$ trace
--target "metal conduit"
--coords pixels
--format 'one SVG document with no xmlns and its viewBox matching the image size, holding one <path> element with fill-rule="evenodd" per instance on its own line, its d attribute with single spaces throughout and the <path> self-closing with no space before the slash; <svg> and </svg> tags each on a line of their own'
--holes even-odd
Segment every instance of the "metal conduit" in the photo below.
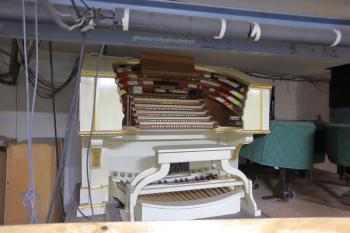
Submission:
<svg viewBox="0 0 350 233">
<path fill-rule="evenodd" d="M 327 46 L 350 46 L 350 31 L 348 27 L 323 29 L 317 28 L 307 28 L 284 25 L 261 24 L 254 22 L 231 20 L 225 20 L 226 27 L 222 39 L 248 39 L 256 42 L 263 41 L 271 41 L 282 42 L 311 44 Z M 128 31 L 139 32 L 154 32 L 181 35 L 182 36 L 188 36 L 207 37 L 211 39 L 219 35 L 223 29 L 222 20 L 217 19 L 158 13 L 143 12 L 130 9 L 128 19 Z M 21 16 L 20 7 L 13 3 L 0 3 L 0 19 L 5 20 L 20 20 Z M 118 28 L 123 28 L 123 19 L 125 16 L 125 9 L 113 9 L 109 10 L 103 10 L 104 14 L 110 16 L 116 15 L 114 21 L 119 22 Z M 39 14 L 38 18 L 40 23 L 53 23 L 52 16 L 51 18 L 42 6 L 39 10 Z M 68 14 L 75 15 L 74 8 L 67 6 L 55 6 L 55 10 Z M 108 27 L 113 24 L 113 20 L 103 20 L 96 22 L 98 27 Z M 31 21 L 35 18 L 33 13 L 34 5 L 28 5 L 28 21 Z M 69 23 L 67 19 L 65 19 Z"/>
</svg>

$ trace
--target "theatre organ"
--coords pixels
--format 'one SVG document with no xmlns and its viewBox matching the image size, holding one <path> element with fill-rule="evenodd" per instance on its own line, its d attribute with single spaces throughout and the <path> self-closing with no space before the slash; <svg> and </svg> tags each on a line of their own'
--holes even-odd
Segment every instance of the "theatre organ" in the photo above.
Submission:
<svg viewBox="0 0 350 233">
<path fill-rule="evenodd" d="M 241 146 L 252 142 L 254 134 L 269 134 L 269 116 L 270 86 L 254 82 L 250 77 L 233 69 L 200 65 L 195 65 L 192 59 L 188 57 L 148 54 L 144 54 L 141 59 L 112 57 L 101 57 L 99 66 L 98 77 L 95 81 L 95 71 L 98 58 L 88 54 L 84 63 L 80 88 L 80 134 L 82 138 L 82 184 L 80 190 L 80 210 L 91 216 L 88 181 L 90 181 L 91 198 L 94 214 L 104 214 L 106 202 L 115 200 L 123 205 L 121 215 L 124 220 L 173 220 L 205 218 L 236 213 L 243 209 L 255 216 L 261 214 L 253 198 L 251 183 L 238 168 L 238 156 Z M 96 88 L 95 109 L 93 107 L 95 87 Z M 87 147 L 92 147 L 87 157 Z M 87 158 L 89 167 L 85 168 Z"/>
</svg>

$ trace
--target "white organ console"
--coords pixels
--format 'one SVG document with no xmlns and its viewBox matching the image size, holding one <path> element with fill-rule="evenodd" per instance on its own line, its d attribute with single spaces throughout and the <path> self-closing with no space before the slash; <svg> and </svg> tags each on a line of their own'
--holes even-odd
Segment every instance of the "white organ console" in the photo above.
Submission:
<svg viewBox="0 0 350 233">
<path fill-rule="evenodd" d="M 82 143 L 82 180 L 79 209 L 86 215 L 91 215 L 87 171 L 89 175 L 91 198 L 94 214 L 104 214 L 107 201 L 117 200 L 125 206 L 121 213 L 123 220 L 177 220 L 205 218 L 237 213 L 242 209 L 255 216 L 261 215 L 253 198 L 251 181 L 238 169 L 238 154 L 242 145 L 252 142 L 254 134 L 269 134 L 269 107 L 271 86 L 254 82 L 249 76 L 232 69 L 212 66 L 196 65 L 190 57 L 144 54 L 141 59 L 113 57 L 101 57 L 96 81 L 95 77 L 97 57 L 92 55 L 86 55 L 81 75 L 79 114 Z M 94 93 L 96 87 L 95 110 L 93 110 Z M 87 156 L 90 134 L 91 138 L 89 157 Z M 85 168 L 87 157 L 89 167 Z"/>
</svg>

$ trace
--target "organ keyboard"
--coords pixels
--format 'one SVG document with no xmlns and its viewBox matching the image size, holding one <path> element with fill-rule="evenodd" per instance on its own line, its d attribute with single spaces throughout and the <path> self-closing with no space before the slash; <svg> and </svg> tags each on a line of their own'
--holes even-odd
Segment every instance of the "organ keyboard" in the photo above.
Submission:
<svg viewBox="0 0 350 233">
<path fill-rule="evenodd" d="M 166 220 L 203 218 L 236 213 L 242 208 L 256 216 L 260 214 L 253 198 L 250 182 L 238 168 L 238 156 L 240 147 L 251 142 L 254 134 L 269 133 L 268 117 L 269 111 L 270 86 L 253 82 L 250 77 L 235 70 L 226 68 L 196 65 L 191 58 L 164 55 L 144 54 L 141 59 L 102 57 L 96 86 L 94 81 L 96 57 L 87 55 L 83 68 L 80 90 L 80 134 L 82 138 L 82 164 L 89 164 L 88 170 L 83 166 L 79 209 L 87 215 L 91 215 L 90 201 L 96 214 L 105 213 L 105 206 L 108 201 L 117 200 L 126 207 L 122 211 L 123 220 Z M 90 155 L 86 156 L 90 133 L 92 137 Z M 93 92 L 96 87 L 96 108 L 93 112 Z M 91 200 L 89 196 L 87 170 L 91 187 Z M 94 118 L 93 129 L 90 124 Z"/>
<path fill-rule="evenodd" d="M 171 129 L 178 128 L 182 129 L 186 128 L 188 129 L 195 128 L 210 129 L 215 127 L 215 123 L 209 115 L 201 100 L 190 100 L 168 99 L 142 98 L 134 98 L 132 102 L 133 108 L 132 108 L 134 120 L 137 126 L 142 129 Z"/>
</svg>

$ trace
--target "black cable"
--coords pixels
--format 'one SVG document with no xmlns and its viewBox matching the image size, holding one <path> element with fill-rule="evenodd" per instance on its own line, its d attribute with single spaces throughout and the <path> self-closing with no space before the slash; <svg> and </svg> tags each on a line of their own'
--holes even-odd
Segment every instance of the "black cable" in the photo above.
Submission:
<svg viewBox="0 0 350 233">
<path fill-rule="evenodd" d="M 80 75 L 84 57 L 85 45 L 85 36 L 86 35 L 82 34 L 82 41 L 81 46 L 77 73 L 77 77 L 73 93 L 72 99 L 68 116 L 65 135 L 64 140 L 63 152 L 60 160 L 58 172 L 56 178 L 54 190 L 51 197 L 50 204 L 46 220 L 46 224 L 47 223 L 51 222 L 52 217 L 55 206 L 55 204 L 60 187 L 62 184 L 62 179 L 64 175 L 64 170 L 66 162 L 68 155 L 70 155 L 71 149 L 73 131 L 75 127 L 78 100 L 80 83 L 81 77 Z"/>
<path fill-rule="evenodd" d="M 93 9 L 89 6 L 88 5 L 84 0 L 80 0 L 80 1 L 87 9 L 91 10 Z"/>
<path fill-rule="evenodd" d="M 0 52 L 8 56 L 12 55 L 10 53 L 10 52 L 7 51 L 1 48 L 0 47 Z"/>
<path fill-rule="evenodd" d="M 79 207 L 79 206 L 74 197 L 75 197 L 76 189 L 73 191 L 72 197 L 72 201 L 77 210 L 82 216 L 83 217 L 88 220 L 91 220 L 91 218 L 85 215 L 83 212 Z"/>
<path fill-rule="evenodd" d="M 48 99 L 53 97 L 55 95 L 61 91 L 76 77 L 76 74 L 78 67 L 79 56 L 75 61 L 73 68 L 70 75 L 69 76 L 60 86 L 51 85 L 51 83 L 47 81 L 42 79 L 39 74 L 37 93 L 39 97 Z M 33 71 L 29 66 L 28 68 L 29 80 L 32 85 L 34 85 L 34 79 L 35 75 Z M 23 53 L 19 46 L 19 52 L 21 59 L 22 63 L 24 63 L 24 58 Z M 33 47 L 28 50 L 29 57 L 28 62 L 30 62 L 30 58 L 32 57 L 33 51 Z"/>
<path fill-rule="evenodd" d="M 57 165 L 58 167 L 58 162 L 59 160 L 58 155 L 59 157 L 58 149 L 58 145 L 57 128 L 56 111 L 55 95 L 54 97 L 53 95 L 52 102 L 52 107 L 54 126 L 54 133 L 56 152 Z M 53 42 L 49 41 L 49 52 L 50 70 L 50 75 L 52 88 L 54 88 L 54 82 L 53 65 L 52 47 L 52 43 Z"/>
<path fill-rule="evenodd" d="M 82 18 L 82 15 L 80 11 L 75 2 L 75 0 L 71 0 L 72 5 L 75 11 L 77 16 L 79 17 L 77 18 Z"/>
<path fill-rule="evenodd" d="M 54 127 L 54 135 L 56 154 L 56 167 L 57 173 L 59 166 L 59 148 L 57 132 L 57 128 L 56 109 L 56 104 L 55 95 L 53 95 L 52 100 L 52 108 Z M 50 72 L 50 76 L 52 88 L 54 88 L 54 77 L 53 60 L 52 43 L 53 42 L 49 41 L 49 54 Z M 61 186 L 60 188 L 60 196 L 62 207 L 63 205 L 63 190 Z M 63 212 L 64 214 L 62 215 L 65 215 L 64 210 Z"/>
<path fill-rule="evenodd" d="M 330 82 L 328 80 L 320 79 L 315 80 L 303 78 L 290 78 L 281 76 L 279 77 L 270 75 L 270 74 L 261 73 L 249 72 L 243 72 L 253 77 L 259 78 L 262 79 L 277 81 L 285 81 L 302 82 L 309 82 L 326 83 Z"/>
</svg>

